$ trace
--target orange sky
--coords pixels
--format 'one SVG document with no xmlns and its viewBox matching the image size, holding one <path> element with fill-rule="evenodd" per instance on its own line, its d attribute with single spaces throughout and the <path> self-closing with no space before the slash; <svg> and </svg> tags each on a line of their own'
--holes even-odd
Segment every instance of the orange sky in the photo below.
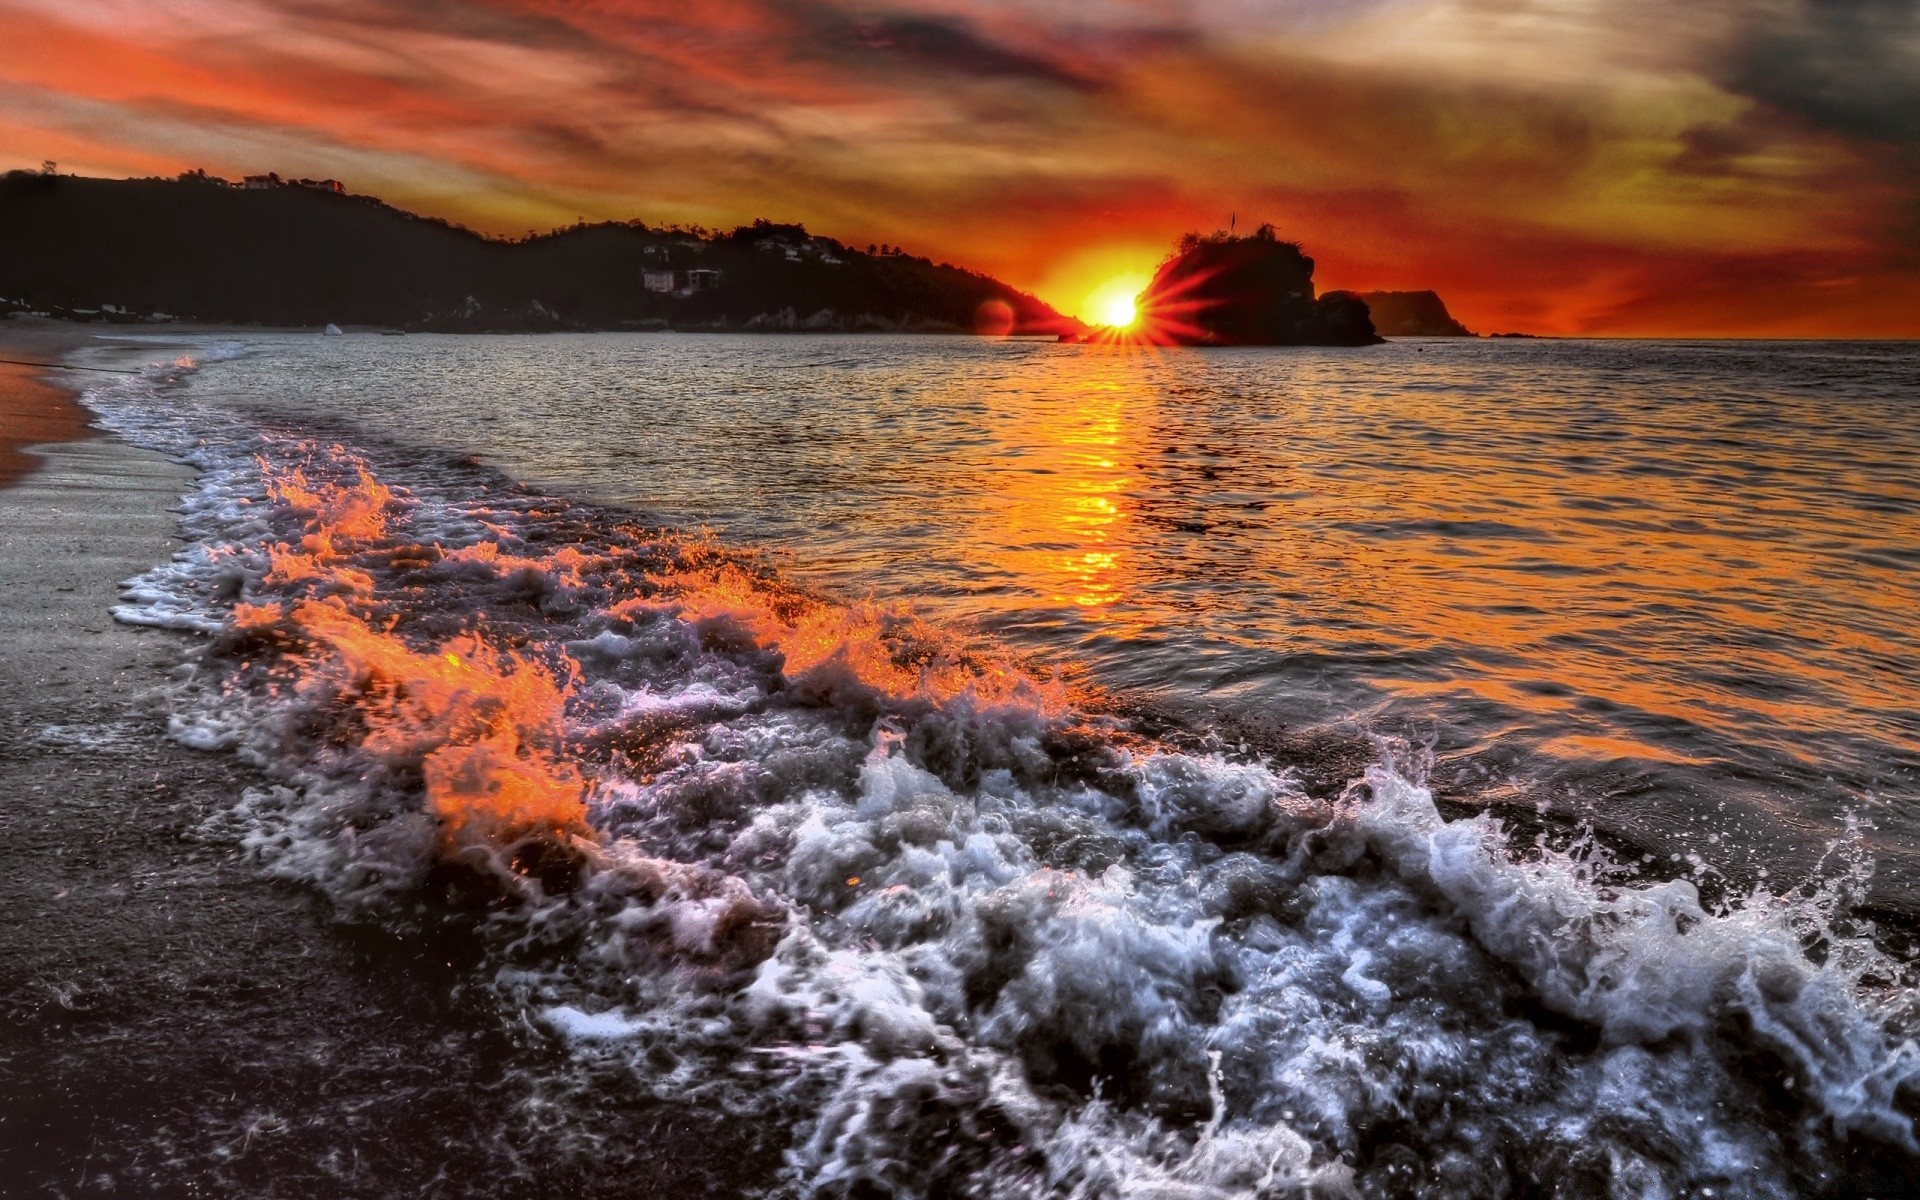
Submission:
<svg viewBox="0 0 1920 1200">
<path fill-rule="evenodd" d="M 500 233 L 610 217 L 728 226 L 759 216 L 798 221 L 853 243 L 884 242 L 983 269 L 1077 312 L 1104 281 L 1146 272 L 1181 231 L 1271 221 L 1318 259 L 1321 288 L 1435 287 L 1470 327 L 1570 333 L 1920 336 L 1920 4 L 1904 0 L 793 0 L 0 0 L 0 164 L 109 175 L 210 171 L 341 177 L 355 190 Z"/>
</svg>

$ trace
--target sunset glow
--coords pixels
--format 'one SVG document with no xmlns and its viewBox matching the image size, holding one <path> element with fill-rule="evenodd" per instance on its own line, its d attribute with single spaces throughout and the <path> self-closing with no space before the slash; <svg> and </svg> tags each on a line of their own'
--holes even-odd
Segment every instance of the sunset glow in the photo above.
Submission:
<svg viewBox="0 0 1920 1200">
<path fill-rule="evenodd" d="M 1920 160 L 1911 86 L 1859 87 L 1849 79 L 1919 79 L 1920 13 L 1793 2 L 1683 6 L 1483 3 L 1196 5 L 1099 0 L 1069 7 L 968 0 L 802 7 L 762 0 L 707 7 L 624 0 L 596 4 L 222 1 L 158 7 L 90 0 L 0 0 L 0 165 L 104 175 L 268 172 L 345 179 L 349 189 L 504 235 L 600 218 L 727 227 L 765 215 L 857 244 L 884 243 L 988 272 L 1088 320 L 1111 320 L 1118 302 L 1087 303 L 1117 271 L 1082 261 L 1117 244 L 1149 266 L 1181 232 L 1269 221 L 1315 256 L 1321 288 L 1436 289 L 1471 328 L 1549 333 L 1920 334 L 1920 263 L 1910 251 Z"/>
<path fill-rule="evenodd" d="M 1920 0 L 0 0 L 0 749 L 17 923 L 0 932 L 6 1195 L 606 1196 L 1137 1198 L 1900 1195 L 1920 1161 L 1920 167 Z"/>
<path fill-rule="evenodd" d="M 1092 311 L 1094 322 L 1118 329 L 1129 329 L 1137 323 L 1139 316 L 1137 297 L 1145 284 L 1129 279 L 1121 279 L 1112 282 L 1089 297 L 1087 307 Z"/>
<path fill-rule="evenodd" d="M 1128 328 L 1138 321 L 1137 301 L 1170 248 L 1168 243 L 1141 241 L 1115 242 L 1103 241 L 1068 248 L 1051 262 L 1050 269 L 1035 282 L 1034 292 L 1065 313 L 1092 324 Z"/>
</svg>

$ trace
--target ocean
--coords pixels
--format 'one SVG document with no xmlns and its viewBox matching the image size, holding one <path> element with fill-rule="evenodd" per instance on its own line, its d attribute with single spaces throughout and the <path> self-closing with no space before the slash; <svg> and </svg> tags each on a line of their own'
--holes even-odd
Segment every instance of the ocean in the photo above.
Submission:
<svg viewBox="0 0 1920 1200">
<path fill-rule="evenodd" d="M 1155 350 L 961 338 L 628 335 L 341 338 L 255 333 L 92 352 L 141 371 L 85 395 L 107 428 L 198 467 L 178 557 L 130 583 L 118 620 L 190 631 L 166 718 L 177 741 L 245 761 L 269 782 L 223 800 L 205 835 L 244 847 L 258 871 L 320 896 L 344 926 L 438 943 L 501 1034 L 524 1120 L 475 1157 L 487 1172 L 604 1153 L 625 1104 L 678 1103 L 779 1132 L 774 1193 L 834 1196 L 1886 1196 L 1920 1156 L 1915 944 L 1920 890 L 1920 348 L 1909 344 L 1407 340 L 1365 350 Z"/>
</svg>

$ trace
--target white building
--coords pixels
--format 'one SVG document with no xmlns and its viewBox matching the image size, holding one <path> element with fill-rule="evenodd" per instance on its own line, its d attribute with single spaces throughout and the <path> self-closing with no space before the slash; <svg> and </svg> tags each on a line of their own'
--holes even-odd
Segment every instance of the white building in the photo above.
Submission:
<svg viewBox="0 0 1920 1200">
<path fill-rule="evenodd" d="M 643 286 L 647 291 L 660 293 L 672 293 L 675 289 L 675 273 L 670 269 L 664 270 L 647 270 L 643 272 Z"/>
</svg>

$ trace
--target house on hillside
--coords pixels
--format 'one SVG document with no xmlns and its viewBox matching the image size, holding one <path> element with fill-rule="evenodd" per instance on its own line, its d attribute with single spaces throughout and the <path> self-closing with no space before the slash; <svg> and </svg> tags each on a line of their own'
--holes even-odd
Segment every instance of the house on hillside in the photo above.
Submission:
<svg viewBox="0 0 1920 1200">
<path fill-rule="evenodd" d="M 258 175 L 247 175 L 240 186 L 247 190 L 271 190 L 283 187 L 295 187 L 341 195 L 345 194 L 344 184 L 334 179 L 317 180 L 306 178 L 287 180 L 274 173 Z"/>
<path fill-rule="evenodd" d="M 778 225 L 761 221 L 743 231 L 751 237 L 751 244 L 761 253 L 782 257 L 789 262 L 816 262 L 831 266 L 843 265 L 844 259 L 840 256 L 845 247 L 833 239 L 810 236 L 800 225 Z"/>
<path fill-rule="evenodd" d="M 684 292 L 688 294 L 716 290 L 720 285 L 721 273 L 718 269 L 689 269 L 684 274 L 686 282 Z"/>
<path fill-rule="evenodd" d="M 643 286 L 648 292 L 671 293 L 675 290 L 675 272 L 670 269 L 649 269 L 643 272 Z"/>
</svg>

